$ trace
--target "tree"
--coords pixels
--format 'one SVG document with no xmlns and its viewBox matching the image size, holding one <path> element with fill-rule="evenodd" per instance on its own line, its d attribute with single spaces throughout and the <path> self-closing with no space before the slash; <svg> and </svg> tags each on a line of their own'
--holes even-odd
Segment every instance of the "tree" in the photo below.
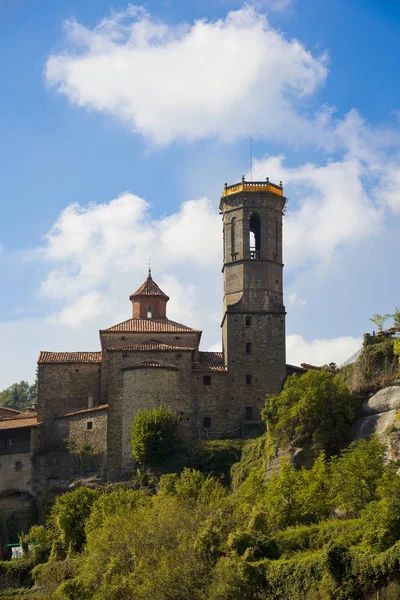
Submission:
<svg viewBox="0 0 400 600">
<path fill-rule="evenodd" d="M 268 431 L 273 440 L 280 446 L 287 445 L 295 441 L 300 442 L 311 441 L 315 451 L 325 450 L 328 457 L 338 452 L 348 439 L 349 428 L 357 414 L 359 404 L 351 394 L 347 386 L 341 379 L 330 372 L 322 370 L 320 371 L 310 371 L 300 377 L 295 374 L 287 378 L 283 390 L 279 395 L 267 395 L 265 406 L 262 412 L 262 417 L 266 422 Z"/>
<path fill-rule="evenodd" d="M 82 487 L 70 492 L 66 493 L 56 499 L 51 511 L 49 518 L 49 525 L 54 532 L 62 546 L 64 553 L 70 549 L 74 551 L 81 551 L 86 539 L 85 528 L 86 521 L 90 515 L 93 503 L 99 496 L 99 492 L 90 488 Z"/>
<path fill-rule="evenodd" d="M 378 499 L 368 504 L 362 513 L 362 518 L 364 534 L 364 544 L 368 547 L 376 551 L 381 552 L 387 549 L 400 540 L 400 478 L 397 472 L 398 464 L 392 463 L 386 466 L 381 480 L 377 486 L 376 495 Z"/>
<path fill-rule="evenodd" d="M 0 406 L 4 406 L 8 408 L 13 408 L 19 410 L 24 410 L 35 402 L 37 397 L 36 384 L 31 385 L 26 381 L 22 380 L 21 382 L 12 384 L 12 385 L 0 392 Z"/>
<path fill-rule="evenodd" d="M 163 406 L 159 406 L 149 410 L 144 408 L 138 412 L 132 424 L 131 433 L 131 437 L 132 453 L 133 457 L 139 464 L 151 466 L 156 466 L 163 463 L 167 457 L 175 448 L 178 442 L 178 433 L 179 417 L 168 408 Z"/>
<path fill-rule="evenodd" d="M 362 439 L 358 442 L 354 442 L 347 448 L 341 452 L 340 456 L 333 459 L 331 463 L 332 483 L 332 491 L 335 507 L 359 517 L 360 511 L 376 498 L 377 485 L 384 471 L 384 461 L 385 447 L 374 435 L 369 441 Z"/>
<path fill-rule="evenodd" d="M 392 315 L 391 315 L 393 319 L 393 326 L 400 329 L 400 307 L 396 307 L 395 313 Z"/>
<path fill-rule="evenodd" d="M 385 323 L 392 315 L 390 314 L 385 314 L 381 315 L 379 314 L 374 314 L 369 320 L 377 326 L 378 330 L 378 331 L 382 331 Z"/>
</svg>

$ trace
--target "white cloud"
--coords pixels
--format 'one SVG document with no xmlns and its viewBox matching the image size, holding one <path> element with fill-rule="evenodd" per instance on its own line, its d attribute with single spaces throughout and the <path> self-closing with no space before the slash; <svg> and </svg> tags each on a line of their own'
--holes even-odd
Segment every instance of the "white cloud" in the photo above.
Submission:
<svg viewBox="0 0 400 600">
<path fill-rule="evenodd" d="M 375 196 L 378 201 L 388 206 L 394 213 L 400 213 L 400 164 L 393 161 L 393 162 L 381 166 L 381 172 L 382 174 L 380 186 L 376 188 Z"/>
<path fill-rule="evenodd" d="M 82 207 L 77 204 L 70 205 L 63 211 L 45 238 L 45 245 L 31 254 L 48 264 L 50 269 L 40 286 L 39 294 L 59 306 L 58 312 L 51 315 L 51 319 L 75 327 L 104 315 L 120 315 L 122 319 L 128 318 L 126 296 L 142 283 L 146 273 L 149 254 L 161 285 L 170 296 L 169 313 L 172 318 L 198 326 L 202 320 L 203 308 L 198 300 L 206 295 L 206 290 L 198 291 L 197 286 L 210 270 L 213 274 L 207 281 L 212 281 L 220 275 L 218 267 L 222 259 L 221 218 L 217 211 L 207 199 L 192 200 L 184 203 L 176 213 L 157 219 L 152 218 L 146 200 L 126 192 L 109 202 Z M 207 319 L 211 322 L 218 321 L 212 308 L 208 306 Z M 132 279 L 128 290 L 128 277 Z M 181 279 L 177 278 L 176 273 L 180 273 Z"/>
<path fill-rule="evenodd" d="M 305 306 L 306 302 L 307 301 L 301 298 L 294 292 L 293 293 L 289 293 L 287 297 L 290 305 L 296 308 L 300 308 L 304 306 Z"/>
<path fill-rule="evenodd" d="M 105 312 L 107 308 L 107 302 L 104 301 L 100 293 L 96 291 L 92 291 L 85 294 L 62 310 L 55 320 L 63 324 L 75 327 L 81 326 L 82 323 L 94 320 Z"/>
<path fill-rule="evenodd" d="M 315 339 L 311 341 L 307 341 L 300 335 L 293 334 L 287 336 L 286 340 L 287 344 L 287 360 L 288 364 L 299 365 L 302 363 L 306 363 L 320 366 L 334 362 L 338 365 L 342 364 L 346 360 L 359 350 L 362 344 L 362 339 L 348 336 L 331 339 Z"/>
<path fill-rule="evenodd" d="M 368 175 L 372 175 L 371 167 L 354 158 L 346 157 L 342 160 L 327 162 L 323 165 L 308 163 L 296 168 L 287 168 L 282 157 L 269 157 L 264 160 L 255 162 L 253 169 L 255 179 L 265 179 L 266 173 L 275 181 L 282 179 L 290 197 L 288 209 L 285 219 L 284 242 L 285 262 L 289 270 L 305 265 L 310 266 L 326 266 L 337 247 L 355 242 L 378 231 L 384 211 L 373 203 L 369 189 L 364 180 Z"/>
<path fill-rule="evenodd" d="M 52 299 L 72 302 L 72 308 L 80 296 L 86 294 L 85 307 L 91 302 L 97 306 L 97 313 L 105 305 L 87 294 L 95 289 L 99 293 L 103 286 L 113 287 L 116 277 L 125 278 L 139 267 L 143 273 L 150 254 L 159 272 L 173 266 L 190 264 L 206 268 L 211 264 L 217 264 L 221 254 L 221 221 L 217 211 L 206 198 L 184 203 L 178 213 L 159 219 L 152 219 L 148 211 L 149 207 L 145 200 L 127 192 L 104 204 L 90 204 L 86 207 L 73 204 L 64 210 L 46 237 L 46 244 L 39 252 L 40 258 L 53 266 L 39 289 L 42 295 Z M 72 318 L 73 312 L 64 313 L 64 319 Z"/>
<path fill-rule="evenodd" d="M 289 140 L 311 138 L 318 141 L 320 127 L 324 126 L 324 110 L 321 117 L 306 116 L 300 109 L 300 100 L 314 92 L 324 81 L 327 73 L 325 56 L 313 56 L 299 41 L 286 39 L 281 33 L 270 26 L 266 18 L 249 5 L 231 13 L 218 21 L 200 20 L 191 25 L 172 26 L 161 23 L 134 6 L 103 20 L 94 30 L 73 21 L 65 22 L 68 50 L 49 57 L 45 70 L 46 82 L 76 105 L 107 113 L 122 120 L 131 129 L 155 144 L 167 144 L 176 139 L 194 140 L 216 135 L 225 141 L 250 134 Z M 288 0 L 273 0 L 269 6 L 283 9 Z"/>
</svg>

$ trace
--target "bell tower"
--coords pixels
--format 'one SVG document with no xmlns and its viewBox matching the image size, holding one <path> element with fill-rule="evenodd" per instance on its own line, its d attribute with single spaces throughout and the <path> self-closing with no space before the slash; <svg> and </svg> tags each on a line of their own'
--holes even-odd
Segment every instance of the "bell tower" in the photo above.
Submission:
<svg viewBox="0 0 400 600">
<path fill-rule="evenodd" d="M 263 182 L 246 182 L 243 176 L 241 183 L 230 185 L 225 184 L 220 204 L 223 221 L 224 255 L 223 261 L 224 293 L 222 329 L 223 333 L 223 349 L 225 362 L 232 375 L 236 398 L 242 394 L 244 401 L 258 411 L 264 403 L 266 393 L 279 393 L 286 374 L 285 335 L 285 310 L 283 299 L 282 222 L 286 201 L 281 183 L 277 185 L 270 182 L 268 178 Z"/>
</svg>

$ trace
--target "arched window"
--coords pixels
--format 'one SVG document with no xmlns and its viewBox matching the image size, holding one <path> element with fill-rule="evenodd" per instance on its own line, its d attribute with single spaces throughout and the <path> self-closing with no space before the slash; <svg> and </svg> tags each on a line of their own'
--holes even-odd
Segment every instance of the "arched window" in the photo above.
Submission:
<svg viewBox="0 0 400 600">
<path fill-rule="evenodd" d="M 236 260 L 236 245 L 235 241 L 236 239 L 236 231 L 235 233 L 236 225 L 236 217 L 233 217 L 231 221 L 231 256 L 233 261 Z"/>
<path fill-rule="evenodd" d="M 260 219 L 259 215 L 256 213 L 251 215 L 250 220 L 250 258 L 255 259 L 259 259 L 261 256 L 261 234 Z"/>
<path fill-rule="evenodd" d="M 147 308 L 147 318 L 152 318 L 152 308 L 153 307 L 149 306 Z"/>
</svg>

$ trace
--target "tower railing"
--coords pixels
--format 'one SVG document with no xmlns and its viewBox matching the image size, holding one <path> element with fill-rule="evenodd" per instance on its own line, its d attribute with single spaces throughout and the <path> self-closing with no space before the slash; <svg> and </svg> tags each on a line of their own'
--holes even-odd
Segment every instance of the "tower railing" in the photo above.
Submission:
<svg viewBox="0 0 400 600">
<path fill-rule="evenodd" d="M 270 182 L 268 177 L 265 181 L 251 182 L 245 181 L 244 176 L 241 182 L 235 184 L 227 185 L 226 183 L 223 191 L 222 196 L 226 196 L 243 191 L 254 192 L 271 192 L 283 196 L 283 189 L 282 182 L 278 185 Z"/>
</svg>

